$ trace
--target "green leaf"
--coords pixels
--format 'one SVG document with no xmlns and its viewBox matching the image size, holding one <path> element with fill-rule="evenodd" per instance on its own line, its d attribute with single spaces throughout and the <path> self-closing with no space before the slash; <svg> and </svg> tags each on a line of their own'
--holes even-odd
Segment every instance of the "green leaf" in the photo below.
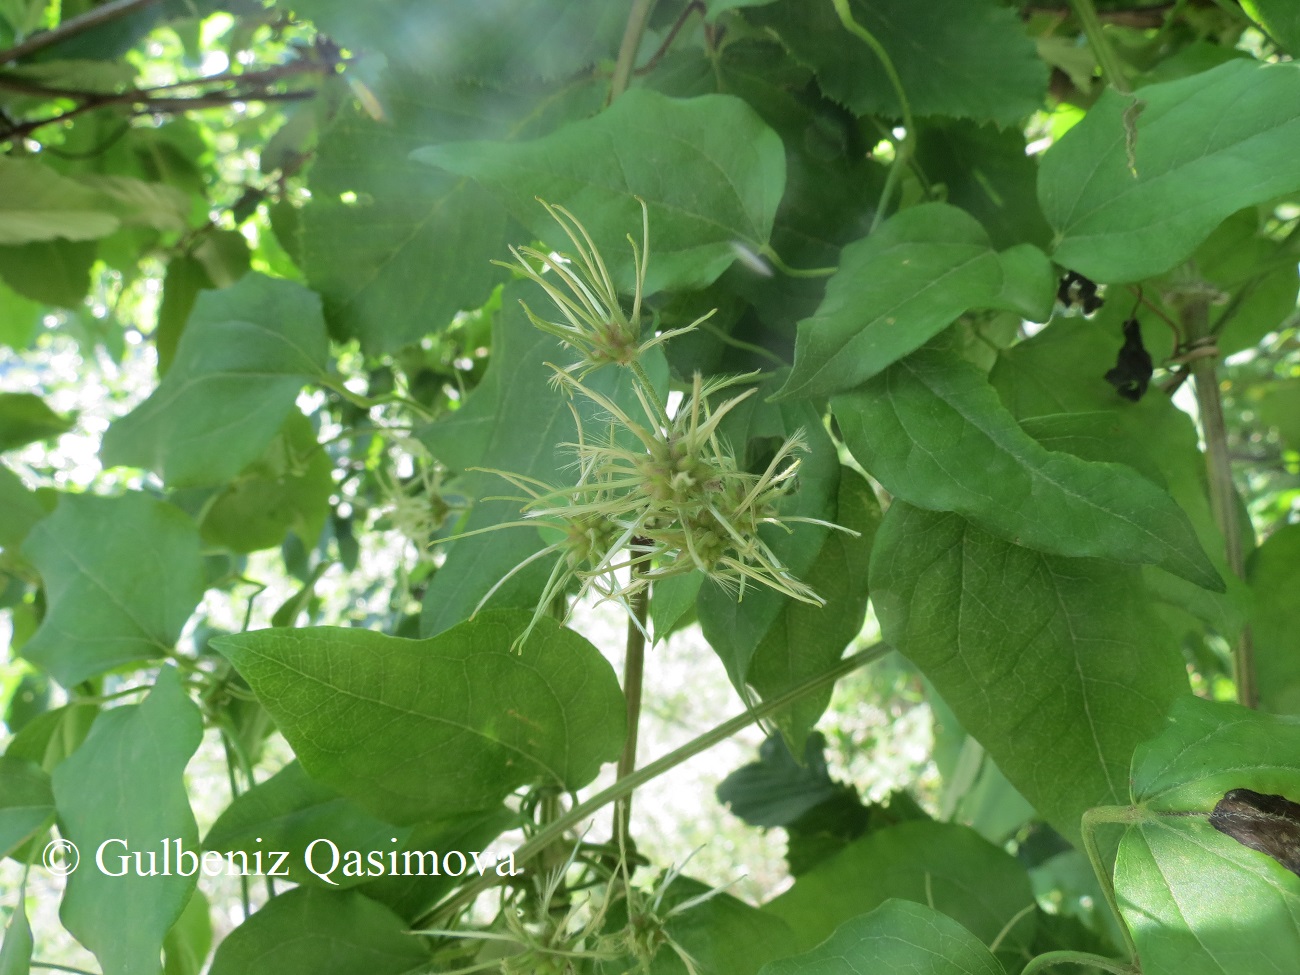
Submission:
<svg viewBox="0 0 1300 975">
<path fill-rule="evenodd" d="M 302 265 L 309 283 L 320 293 L 332 333 L 339 338 L 358 338 L 367 354 L 394 350 L 450 323 L 459 310 L 480 306 L 498 276 L 489 261 L 504 256 L 505 215 L 493 197 L 468 181 L 445 178 L 406 158 L 432 126 L 425 118 L 426 100 L 437 95 L 436 89 L 422 96 L 415 82 L 396 87 L 386 101 L 396 123 L 379 123 L 356 109 L 346 112 L 322 135 L 310 177 L 311 201 L 302 211 Z"/>
<path fill-rule="evenodd" d="M 694 969 L 688 969 L 676 951 L 667 946 L 659 947 L 648 975 L 692 975 L 696 972 L 725 972 L 729 975 L 755 975 L 769 961 L 790 956 L 797 948 L 793 933 L 783 921 L 728 894 L 720 893 L 671 917 L 664 927 L 664 933 L 694 961 Z M 709 893 L 707 885 L 690 878 L 680 876 L 669 886 L 661 903 L 661 912 L 671 911 L 677 904 Z"/>
<path fill-rule="evenodd" d="M 1300 379 L 1293 378 L 1272 383 L 1264 387 L 1264 396 L 1258 407 L 1260 419 L 1265 423 L 1275 428 L 1287 449 L 1300 452 Z"/>
<path fill-rule="evenodd" d="M 159 231 L 178 233 L 186 229 L 190 203 L 190 197 L 180 190 L 164 184 L 148 182 L 123 175 L 85 174 L 77 178 L 80 184 L 99 193 L 107 210 L 119 220 L 122 226 L 145 226 Z"/>
<path fill-rule="evenodd" d="M 728 94 L 744 98 L 781 139 L 786 149 L 786 187 L 773 224 L 770 246 L 788 266 L 811 268 L 837 265 L 842 246 L 860 237 L 878 205 L 887 168 L 863 153 L 855 127 L 841 107 L 815 95 L 808 71 L 787 57 L 775 38 L 764 36 L 736 39 L 713 52 L 677 52 L 669 67 L 656 71 L 647 84 L 676 98 L 709 94 Z M 746 301 L 762 323 L 785 334 L 789 323 L 810 316 L 824 295 L 827 278 L 761 274 L 749 260 L 733 265 L 718 284 Z M 709 373 L 708 361 L 692 355 L 691 345 L 718 339 L 707 333 L 669 344 L 668 354 L 684 358 L 681 374 L 688 377 L 697 368 Z M 685 316 L 684 325 L 720 302 L 706 294 L 695 294 L 682 301 L 702 306 Z M 712 323 L 725 329 L 729 309 L 724 306 Z"/>
<path fill-rule="evenodd" d="M 1295 595 L 1300 591 L 1300 525 L 1291 524 L 1276 530 L 1253 555 L 1248 566 L 1248 579 L 1254 598 L 1250 621 L 1257 681 L 1262 705 L 1272 712 L 1300 715 L 1300 660 L 1295 641 L 1297 619 Z"/>
<path fill-rule="evenodd" d="M 153 689 L 141 704 L 112 709 L 99 715 L 83 745 L 52 772 L 53 788 L 63 835 L 79 847 L 82 868 L 69 875 L 59 915 L 65 927 L 99 959 L 104 975 L 148 975 L 161 971 L 160 955 L 165 935 L 180 916 L 197 883 L 198 832 L 183 780 L 184 768 L 202 740 L 203 722 L 198 708 L 187 697 L 178 671 L 169 667 L 161 670 Z M 140 854 L 147 871 L 151 852 L 161 872 L 164 847 L 171 856 L 172 875 L 138 876 L 131 858 L 124 876 L 116 876 L 128 854 Z M 194 854 L 194 875 L 182 876 L 181 850 Z M 109 872 L 99 871 L 95 858 L 104 843 L 102 860 Z"/>
<path fill-rule="evenodd" d="M 228 289 L 200 293 L 178 347 L 174 364 L 148 400 L 108 428 L 101 451 L 105 466 L 128 465 L 157 470 L 171 488 L 227 482 L 260 455 L 290 413 L 303 383 L 324 375 L 329 348 L 317 296 L 298 284 L 250 274 Z"/>
<path fill-rule="evenodd" d="M 277 546 L 283 541 L 287 532 L 292 531 L 309 547 L 319 538 L 330 509 L 330 497 L 335 487 L 332 475 L 333 465 L 329 454 L 319 446 L 310 420 L 295 409 L 258 459 L 239 474 L 232 484 L 222 490 L 207 512 L 200 527 L 204 539 L 239 553 L 244 553 Z"/>
<path fill-rule="evenodd" d="M 22 552 L 38 568 L 45 586 L 47 612 L 38 630 L 23 648 L 23 655 L 67 687 L 121 665 L 160 657 L 171 650 L 204 590 L 198 533 L 191 521 L 175 507 L 134 492 L 114 499 L 88 495 L 62 495 L 54 513 L 31 529 Z"/>
<path fill-rule="evenodd" d="M 870 913 L 843 922 L 826 942 L 801 955 L 765 966 L 758 975 L 861 975 L 864 971 L 906 972 L 910 975 L 1003 975 L 1005 969 L 971 933 L 950 917 L 923 905 L 890 898 Z"/>
<path fill-rule="evenodd" d="M 1299 280 L 1295 258 L 1289 255 L 1288 245 L 1274 239 L 1268 226 L 1273 217 L 1271 208 L 1266 205 L 1242 210 L 1225 220 L 1196 251 L 1192 258 L 1199 273 L 1214 287 L 1231 295 L 1225 313 L 1228 319 L 1221 325 L 1215 315 L 1216 344 L 1223 357 L 1256 345 L 1271 331 L 1278 329 L 1295 310 Z M 1179 271 L 1175 270 L 1167 279 L 1171 290 L 1177 288 Z"/>
<path fill-rule="evenodd" d="M 1163 733 L 1137 750 L 1132 768 L 1132 797 L 1141 815 L 1125 832 L 1116 865 L 1115 886 L 1122 913 L 1134 936 L 1144 972 L 1186 975 L 1250 975 L 1265 971 L 1287 971 L 1300 955 L 1300 878 L 1270 857 L 1211 827 L 1204 818 L 1229 789 L 1242 788 L 1265 794 L 1300 795 L 1300 725 L 1295 720 L 1264 715 L 1230 704 L 1209 702 L 1187 696 L 1176 702 Z M 1223 923 L 1227 912 L 1250 923 Z"/>
<path fill-rule="evenodd" d="M 1146 86 L 1130 96 L 1108 88 L 1085 117 L 1044 154 L 1039 173 L 1039 200 L 1055 234 L 1054 260 L 1099 282 L 1132 282 L 1167 271 L 1188 258 L 1220 222 L 1239 209 L 1300 189 L 1300 64 L 1234 60 L 1206 72 L 1175 81 Z M 1140 110 L 1132 137 L 1125 131 L 1125 113 Z M 1226 124 L 1207 126 L 1206 119 L 1222 119 Z"/>
<path fill-rule="evenodd" d="M 872 35 L 888 53 L 915 116 L 942 115 L 1015 125 L 1039 108 L 1046 89 L 1047 71 L 1015 14 L 992 0 L 939 0 L 919 5 L 906 0 L 849 0 L 853 18 Z M 778 3 L 746 14 L 747 20 L 777 32 L 796 58 L 816 72 L 823 91 L 859 115 L 882 115 L 900 119 L 903 113 L 893 85 L 875 52 L 843 27 L 831 3 Z"/>
<path fill-rule="evenodd" d="M 0 14 L 8 23 L 15 35 L 24 36 L 39 28 L 44 20 L 45 8 L 45 0 L 4 0 L 0 5 Z"/>
<path fill-rule="evenodd" d="M 429 640 L 405 640 L 362 629 L 318 628 L 260 631 L 216 639 L 212 644 L 232 661 L 273 716 L 308 773 L 386 819 L 399 824 L 492 808 L 519 785 L 538 781 L 573 791 L 593 779 L 602 763 L 618 758 L 624 733 L 624 705 L 614 672 L 592 645 L 574 633 L 543 618 L 516 653 L 510 645 L 529 623 L 526 612 L 487 613 Z"/>
<path fill-rule="evenodd" d="M 47 829 L 53 823 L 54 801 L 48 774 L 36 763 L 14 756 L 0 756 L 0 856 L 7 855 L 23 843 Z"/>
<path fill-rule="evenodd" d="M 817 806 L 852 790 L 830 778 L 824 754 L 826 742 L 820 731 L 808 734 L 802 761 L 797 761 L 782 735 L 771 735 L 764 740 L 759 750 L 759 759 L 732 772 L 718 786 L 716 792 L 718 800 L 749 825 L 764 828 L 789 825 Z"/>
<path fill-rule="evenodd" d="M 1185 666 L 1175 642 L 1153 614 L 1137 570 L 1105 560 L 1071 559 L 1035 552 L 991 536 L 955 515 L 922 511 L 896 500 L 882 522 L 870 568 L 872 597 L 885 639 L 922 669 L 964 726 L 987 750 L 1008 779 L 1058 831 L 1077 841 L 1081 814 L 1092 806 L 1123 801 L 1133 747 L 1158 729 L 1169 705 L 1187 686 Z"/>
<path fill-rule="evenodd" d="M 0 452 L 11 450 L 30 443 L 55 438 L 72 428 L 72 422 L 51 410 L 39 396 L 28 393 L 0 393 Z"/>
<path fill-rule="evenodd" d="M 1027 245 L 1004 267 L 982 226 L 968 213 L 946 204 L 933 203 L 912 207 L 886 221 L 875 233 L 844 248 L 838 270 L 827 285 L 826 297 L 813 316 L 798 323 L 794 370 L 780 395 L 810 397 L 823 396 L 852 389 L 927 342 L 965 312 L 974 308 L 1013 308 L 1002 295 L 1027 286 L 1036 305 L 1050 307 L 1054 287 L 1046 257 Z M 1007 281 L 1005 270 L 1024 277 L 1022 281 Z"/>
<path fill-rule="evenodd" d="M 95 260 L 97 247 L 94 242 L 53 240 L 14 246 L 0 246 L 0 276 L 10 288 L 25 298 L 38 302 L 71 309 L 79 307 L 89 290 L 91 268 Z"/>
<path fill-rule="evenodd" d="M 321 887 L 327 883 L 305 866 L 305 856 L 310 845 L 319 838 L 335 842 L 340 848 L 383 851 L 408 849 L 411 827 L 396 827 L 372 816 L 351 800 L 310 778 L 298 761 L 292 761 L 274 775 L 237 797 L 222 813 L 203 840 L 204 848 L 221 852 L 242 851 L 243 857 L 235 856 L 234 864 L 255 863 L 259 852 L 268 873 L 270 860 L 267 851 L 288 851 L 284 875 L 290 883 Z M 338 887 L 351 887 L 368 881 L 366 876 L 345 876 L 340 872 L 330 876 Z M 323 870 L 329 864 L 329 852 L 322 849 L 313 859 Z"/>
<path fill-rule="evenodd" d="M 386 908 L 355 892 L 331 892 L 301 888 L 276 896 L 223 940 L 214 957 L 210 975 L 400 975 L 422 966 L 429 959 L 421 941 L 409 933 L 405 922 Z"/>
<path fill-rule="evenodd" d="M 788 921 L 805 950 L 825 940 L 841 923 L 879 907 L 893 897 L 930 905 L 964 926 L 986 945 L 992 942 L 1022 910 L 1035 903 L 1028 876 L 1017 860 L 964 826 L 918 819 L 870 832 L 797 879 L 791 889 L 767 904 L 765 909 Z M 1000 954 L 1011 959 L 1033 940 L 1034 918 L 1029 913 L 1012 924 L 1001 942 Z"/>
<path fill-rule="evenodd" d="M 706 288 L 737 258 L 736 243 L 759 251 L 768 241 L 785 182 L 785 152 L 780 140 L 743 100 L 730 96 L 715 95 L 679 101 L 645 89 L 632 89 L 594 118 L 572 123 L 541 139 L 518 143 L 474 142 L 429 146 L 415 152 L 412 158 L 475 180 L 499 196 L 510 212 L 540 239 L 565 250 L 569 245 L 536 198 L 567 207 L 583 223 L 620 286 L 632 286 L 632 251 L 626 238 L 642 222 L 638 196 L 649 206 L 650 258 L 644 290 Z"/>
<path fill-rule="evenodd" d="M 1228 586 L 1227 594 L 1212 593 L 1152 565 L 1143 572 L 1154 595 L 1188 615 L 1187 623 L 1199 633 L 1206 622 L 1231 641 L 1244 625 L 1247 596 L 1244 585 L 1226 568 L 1224 541 L 1209 505 L 1205 460 L 1199 448 L 1199 434 L 1194 422 L 1167 397 L 1148 395 L 1136 404 L 1123 399 L 1101 378 L 1113 364 L 1122 339 L 1121 322 L 1130 309 L 1112 301 L 1092 319 L 1062 318 L 1033 337 L 1002 352 L 988 379 L 1011 411 L 1022 421 L 1033 419 L 1024 429 L 1036 437 L 1047 432 L 1042 417 L 1085 413 L 1094 415 L 1067 439 L 1043 442 L 1050 449 L 1064 449 L 1085 459 L 1125 463 L 1166 489 L 1192 522 L 1201 545 Z M 1162 321 L 1142 310 L 1138 312 L 1147 346 L 1159 356 L 1160 340 L 1169 345 L 1169 329 Z"/>
<path fill-rule="evenodd" d="M 46 310 L 42 303 L 36 302 L 22 296 L 0 281 L 0 344 L 21 352 L 29 347 L 41 323 Z M 3 274 L 3 263 L 0 261 L 0 274 Z M 1 253 L 7 249 L 0 248 Z"/>
<path fill-rule="evenodd" d="M 0 549 L 15 549 L 20 546 L 32 527 L 48 514 L 35 492 L 28 489 L 19 477 L 8 468 L 0 464 Z"/>
<path fill-rule="evenodd" d="M 46 711 L 29 720 L 14 737 L 5 752 L 6 757 L 27 759 L 39 765 L 47 772 L 51 771 L 82 743 L 100 710 L 97 704 L 72 704 Z"/>
<path fill-rule="evenodd" d="M 414 826 L 405 848 L 414 851 L 459 851 L 467 853 L 485 850 L 505 831 L 519 826 L 519 814 L 503 805 L 484 812 L 425 822 Z M 360 889 L 367 897 L 384 905 L 409 921 L 414 921 L 461 883 L 461 879 L 446 873 L 419 875 L 416 868 L 407 876 L 390 875 L 371 880 Z M 501 872 L 519 867 L 507 856 L 485 868 L 488 876 L 502 876 Z M 471 858 L 470 869 L 477 873 Z M 490 863 L 490 853 L 483 862 Z"/>
<path fill-rule="evenodd" d="M 1300 794 L 1300 719 L 1266 715 L 1226 702 L 1211 702 L 1185 695 L 1178 698 L 1159 732 L 1135 751 L 1132 766 L 1132 801 L 1159 813 L 1198 811 L 1208 813 L 1227 790 L 1245 787 L 1264 793 Z"/>
<path fill-rule="evenodd" d="M 705 578 L 702 572 L 694 572 L 670 577 L 654 582 L 654 597 L 650 601 L 649 609 L 655 642 L 665 639 L 672 631 L 695 607 L 698 594 Z"/>
<path fill-rule="evenodd" d="M 154 340 L 157 351 L 159 376 L 165 375 L 174 359 L 179 341 L 200 291 L 213 288 L 214 284 L 201 261 L 187 255 L 178 255 L 168 263 L 164 281 Z"/>
<path fill-rule="evenodd" d="M 114 232 L 120 225 L 118 217 L 113 214 L 109 197 L 74 180 L 64 177 L 35 158 L 0 157 L 0 181 L 6 188 L 0 207 L 0 245 L 13 245 L 52 240 L 58 238 L 75 241 L 98 239 Z"/>
<path fill-rule="evenodd" d="M 30 975 L 30 964 L 33 952 L 34 941 L 26 909 L 26 893 L 25 885 L 19 888 L 18 902 L 5 929 L 0 947 L 0 975 Z"/>
<path fill-rule="evenodd" d="M 1287 0 L 1242 0 L 1242 9 L 1258 24 L 1286 51 L 1293 56 L 1300 56 L 1300 11 Z"/>
<path fill-rule="evenodd" d="M 1224 583 L 1205 554 L 1187 516 L 1168 495 L 1132 469 L 1118 464 L 1083 461 L 1069 454 L 1047 451 L 1024 432 L 1000 403 L 997 394 L 975 367 L 947 352 L 929 348 L 909 356 L 855 392 L 837 397 L 831 404 L 848 446 L 862 466 L 893 494 L 913 504 L 937 511 L 954 511 L 1005 540 L 1056 555 L 1083 556 L 1157 565 L 1207 589 L 1223 592 Z"/>
<path fill-rule="evenodd" d="M 1034 192 L 1036 165 L 1034 159 L 1026 154 L 1024 134 L 1017 128 L 1001 129 L 968 121 L 927 119 L 917 134 L 916 160 L 930 181 L 945 184 L 947 202 L 974 216 L 987 231 L 993 246 L 1004 249 L 1024 242 L 1046 247 L 1051 233 Z"/>
<path fill-rule="evenodd" d="M 46 88 L 76 89 L 83 92 L 107 95 L 119 92 L 134 82 L 135 70 L 130 63 L 87 59 L 83 60 L 49 60 L 7 67 L 6 74 L 15 80 L 21 80 Z M 31 4 L 40 15 L 45 0 L 37 0 Z M 40 96 L 32 95 L 32 102 L 38 105 Z M 1 6 L 23 0 L 6 0 Z M 43 17 L 37 16 L 36 28 Z"/>
<path fill-rule="evenodd" d="M 163 975 L 200 975 L 212 945 L 213 934 L 209 903 L 202 890 L 195 890 L 180 917 L 167 934 L 163 942 L 164 958 Z"/>
<path fill-rule="evenodd" d="M 827 602 L 822 608 L 789 599 L 752 654 L 746 679 L 763 700 L 768 700 L 830 669 L 860 632 L 867 605 L 868 562 L 881 516 L 878 502 L 869 484 L 850 468 L 841 467 L 835 523 L 858 534 L 852 535 L 837 531 L 828 532 L 813 565 L 800 577 Z M 808 734 L 830 704 L 833 688 L 829 685 L 821 691 L 806 695 L 772 718 L 794 749 L 802 750 Z"/>
<path fill-rule="evenodd" d="M 295 12 L 314 21 L 330 37 L 349 46 L 382 50 L 386 57 L 429 76 L 481 79 L 494 82 L 504 78 L 564 78 L 585 67 L 615 57 L 626 21 L 626 12 L 601 0 L 481 0 L 470 8 L 453 5 L 431 7 L 420 0 L 400 0 L 358 5 L 347 0 L 309 0 L 295 7 Z"/>
</svg>

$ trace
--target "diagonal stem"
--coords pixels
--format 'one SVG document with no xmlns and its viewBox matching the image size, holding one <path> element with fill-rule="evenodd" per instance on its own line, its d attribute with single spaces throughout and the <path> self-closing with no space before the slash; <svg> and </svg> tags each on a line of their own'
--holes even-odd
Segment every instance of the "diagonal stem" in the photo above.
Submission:
<svg viewBox="0 0 1300 975">
<path fill-rule="evenodd" d="M 523 864 L 568 832 L 606 806 L 756 722 L 783 710 L 799 700 L 891 652 L 893 648 L 886 643 L 877 643 L 841 660 L 825 672 L 807 680 L 788 691 L 732 717 L 680 747 L 630 774 L 588 799 L 576 805 L 528 839 L 514 851 L 515 862 Z M 492 880 L 480 879 L 462 888 L 416 920 L 411 927 L 419 929 L 433 916 L 465 908 L 480 893 L 492 886 Z"/>
</svg>

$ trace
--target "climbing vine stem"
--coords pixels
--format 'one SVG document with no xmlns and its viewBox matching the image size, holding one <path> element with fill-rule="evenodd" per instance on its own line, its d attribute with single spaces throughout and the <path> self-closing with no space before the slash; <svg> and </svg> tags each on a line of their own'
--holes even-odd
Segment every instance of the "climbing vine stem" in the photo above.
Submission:
<svg viewBox="0 0 1300 975">
<path fill-rule="evenodd" d="M 627 631 L 623 689 L 626 700 L 627 736 L 617 769 L 617 779 L 621 781 L 633 773 L 635 768 L 641 707 L 646 640 L 646 627 L 651 589 L 648 585 L 634 592 L 631 601 L 631 614 L 627 621 Z M 626 850 L 629 837 L 632 796 L 630 792 L 615 803 L 614 830 L 615 842 L 619 850 Z M 644 572 L 644 559 L 633 562 L 630 571 L 635 574 Z"/>
<path fill-rule="evenodd" d="M 1070 4 L 1084 31 L 1104 77 L 1109 84 L 1121 93 L 1129 93 L 1131 88 L 1118 58 L 1105 35 L 1092 0 L 1070 0 Z"/>
<path fill-rule="evenodd" d="M 839 661 L 835 666 L 780 695 L 757 705 L 725 721 L 673 751 L 634 771 L 585 801 L 577 804 L 534 834 L 514 851 L 515 863 L 523 864 L 605 807 L 754 723 L 783 710 L 794 703 L 891 652 L 893 648 L 883 643 L 876 643 Z M 463 888 L 413 923 L 414 929 L 426 926 L 436 916 L 457 913 L 466 907 L 482 892 L 494 884 L 494 878 L 483 878 Z"/>
<path fill-rule="evenodd" d="M 895 155 L 887 174 L 886 179 L 870 230 L 874 232 L 883 219 L 897 185 L 913 154 L 916 139 L 915 126 L 910 104 L 900 78 L 887 51 L 875 36 L 854 18 L 849 7 L 849 0 L 831 0 L 843 27 L 865 43 L 878 58 L 899 100 L 904 134 L 895 144 Z"/>
<path fill-rule="evenodd" d="M 1244 578 L 1245 550 L 1242 521 L 1238 514 L 1237 496 L 1233 482 L 1217 367 L 1217 354 L 1190 357 L 1189 366 L 1194 382 L 1205 447 L 1210 500 L 1216 522 L 1224 538 L 1226 560 L 1231 573 L 1239 579 Z M 1211 296 L 1210 291 L 1202 289 L 1186 295 L 1180 307 L 1182 328 L 1188 351 L 1214 347 L 1214 339 L 1210 331 L 1208 309 Z M 1233 649 L 1234 674 L 1239 704 L 1253 708 L 1258 706 L 1258 690 L 1255 677 L 1252 637 L 1249 626 L 1245 626 Z"/>
</svg>

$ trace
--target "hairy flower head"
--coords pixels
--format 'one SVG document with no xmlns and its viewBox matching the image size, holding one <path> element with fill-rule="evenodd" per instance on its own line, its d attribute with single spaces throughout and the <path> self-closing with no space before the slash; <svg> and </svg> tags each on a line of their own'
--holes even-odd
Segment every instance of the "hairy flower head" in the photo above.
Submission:
<svg viewBox="0 0 1300 975">
<path fill-rule="evenodd" d="M 654 345 L 701 322 L 642 341 L 642 292 L 649 249 L 648 222 L 644 202 L 641 246 L 632 240 L 637 287 L 630 313 L 625 312 L 602 259 L 583 226 L 565 208 L 544 204 L 574 245 L 576 256 L 545 255 L 533 248 L 511 249 L 520 270 L 543 288 L 564 321 L 545 321 L 524 306 L 532 322 L 580 355 L 576 363 L 552 366 L 555 384 L 568 396 L 577 427 L 577 441 L 563 446 L 573 452 L 576 484 L 559 486 L 507 470 L 491 470 L 523 493 L 509 498 L 521 505 L 521 519 L 479 531 L 526 525 L 539 527 L 548 545 L 519 564 L 483 598 L 481 607 L 511 575 L 537 560 L 555 559 L 532 622 L 572 588 L 621 603 L 635 620 L 630 603 L 656 581 L 697 570 L 740 598 L 755 584 L 819 606 L 822 598 L 792 574 L 759 534 L 765 524 L 789 530 L 800 521 L 838 529 L 828 522 L 783 514 L 783 502 L 790 492 L 807 445 L 802 430 L 784 440 L 763 472 L 746 471 L 719 431 L 725 418 L 757 390 L 754 386 L 735 392 L 757 374 L 703 379 L 697 374 L 671 414 L 639 360 Z M 629 370 L 635 402 L 624 404 L 586 384 L 585 375 L 598 367 L 612 364 Z"/>
<path fill-rule="evenodd" d="M 533 247 L 510 248 L 514 263 L 496 262 L 501 266 L 518 271 L 543 289 L 560 315 L 560 320 L 550 320 L 537 315 L 524 301 L 519 302 L 533 325 L 576 351 L 580 359 L 565 369 L 581 376 L 604 365 L 634 366 L 650 348 L 694 327 L 700 320 L 684 328 L 662 332 L 642 343 L 643 290 L 649 254 L 648 211 L 644 200 L 638 199 L 642 212 L 642 237 L 640 246 L 630 234 L 626 237 L 632 248 L 635 285 L 631 308 L 626 311 L 605 263 L 586 229 L 566 208 L 540 201 L 573 244 L 573 254 L 555 252 L 545 253 Z"/>
</svg>

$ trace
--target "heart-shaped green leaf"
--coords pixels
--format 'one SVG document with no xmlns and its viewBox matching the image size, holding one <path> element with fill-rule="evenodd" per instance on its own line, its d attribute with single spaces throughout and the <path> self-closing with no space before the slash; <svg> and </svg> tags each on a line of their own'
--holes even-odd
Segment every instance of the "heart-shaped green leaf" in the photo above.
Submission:
<svg viewBox="0 0 1300 975">
<path fill-rule="evenodd" d="M 1014 786 L 1063 834 L 1078 839 L 1081 814 L 1094 805 L 1123 802 L 1133 748 L 1159 728 L 1169 704 L 1187 688 L 1185 666 L 1175 641 L 1155 616 L 1137 569 L 1104 560 L 1066 558 L 1035 552 L 991 536 L 955 515 L 926 512 L 895 500 L 881 524 L 871 565 L 871 592 L 884 637 L 925 672 L 963 725 L 988 751 Z"/>
<path fill-rule="evenodd" d="M 889 219 L 875 233 L 844 248 L 837 273 L 828 282 L 826 296 L 814 315 L 798 324 L 794 369 L 780 393 L 784 396 L 824 396 L 853 389 L 934 337 L 968 309 L 1009 308 L 1042 320 L 1049 314 L 1055 286 L 1048 261 L 1038 249 L 1026 244 L 998 254 L 983 227 L 967 213 L 948 204 L 932 203 L 910 208 Z"/>
<path fill-rule="evenodd" d="M 85 742 L 51 774 L 62 834 L 80 850 L 80 868 L 69 876 L 59 915 L 69 931 L 98 957 L 105 975 L 136 975 L 158 972 L 162 942 L 197 886 L 199 834 L 183 779 L 184 769 L 203 738 L 202 715 L 185 693 L 178 670 L 163 668 L 151 693 L 138 705 L 111 709 L 98 716 Z M 192 873 L 184 876 L 181 850 L 195 856 Z M 142 871 L 134 869 L 138 855 Z"/>
<path fill-rule="evenodd" d="M 429 958 L 421 941 L 409 933 L 407 923 L 389 910 L 354 891 L 334 892 L 300 887 L 272 899 L 224 939 L 214 956 L 211 975 L 320 975 L 324 973 L 366 973 L 370 975 L 398 975 L 420 969 Z"/>
<path fill-rule="evenodd" d="M 1178 80 L 1149 85 L 1128 96 L 1108 88 L 1083 119 L 1046 153 L 1040 166 L 1038 189 L 1043 211 L 1055 233 L 1053 258 L 1058 262 L 1100 282 L 1131 282 L 1165 272 L 1189 257 L 1220 223 L 1237 210 L 1300 189 L 1300 65 L 1292 62 L 1272 64 L 1234 59 L 1213 69 Z"/>
<path fill-rule="evenodd" d="M 907 357 L 853 393 L 837 397 L 831 405 L 850 449 L 866 470 L 896 496 L 930 510 L 958 512 L 983 529 L 1013 543 L 1056 555 L 1093 557 L 1157 565 L 1207 589 L 1222 592 L 1225 585 L 1201 547 L 1189 519 L 1168 494 L 1126 465 L 1085 461 L 1070 454 L 1047 450 L 1021 429 L 978 369 L 949 352 L 927 348 Z"/>
<path fill-rule="evenodd" d="M 738 256 L 737 244 L 754 251 L 767 243 L 785 183 L 785 152 L 780 140 L 742 99 L 718 94 L 680 101 L 646 89 L 633 89 L 593 119 L 571 123 L 540 139 L 519 143 L 471 142 L 430 146 L 414 152 L 414 159 L 474 179 L 497 194 L 512 213 L 541 239 L 565 250 L 569 246 L 536 199 L 567 207 L 583 223 L 618 282 L 627 287 L 632 281 L 632 257 L 627 235 L 642 222 L 638 196 L 649 206 L 650 258 L 645 290 L 702 288 L 713 282 Z"/>
<path fill-rule="evenodd" d="M 1034 902 L 1028 876 L 1015 859 L 965 826 L 919 819 L 872 831 L 799 877 L 791 889 L 767 904 L 766 909 L 788 921 L 805 949 L 825 940 L 842 923 L 896 898 L 931 904 L 988 943 L 1003 934 L 1002 948 L 1009 956 L 1033 941 L 1034 915 L 1021 913 Z"/>
<path fill-rule="evenodd" d="M 1300 956 L 1300 878 L 1263 850 L 1300 843 L 1300 820 L 1261 815 L 1252 809 L 1250 794 L 1300 799 L 1300 720 L 1264 715 L 1232 704 L 1209 702 L 1188 696 L 1177 700 L 1164 731 L 1134 752 L 1131 792 L 1138 816 L 1123 835 L 1115 870 L 1115 886 L 1120 908 L 1136 942 L 1143 971 L 1158 975 L 1252 975 L 1267 971 L 1287 972 Z M 1221 833 L 1205 818 L 1223 802 L 1232 809 Z M 1247 789 L 1246 802 L 1225 795 Z"/>
<path fill-rule="evenodd" d="M 180 340 L 173 363 L 155 392 L 130 414 L 114 423 L 104 437 L 101 453 L 105 466 L 129 465 L 157 470 L 171 488 L 227 482 L 258 457 L 288 416 L 303 384 L 325 373 L 328 343 L 318 297 L 299 284 L 250 273 L 228 289 L 201 292 Z"/>
<path fill-rule="evenodd" d="M 484 614 L 428 640 L 406 640 L 367 630 L 327 627 L 263 630 L 217 639 L 212 644 L 231 660 L 268 709 L 309 773 L 388 821 L 400 824 L 492 808 L 521 784 L 542 783 L 573 790 L 592 780 L 601 766 L 619 756 L 626 724 L 622 695 L 610 664 L 583 637 L 544 618 L 516 651 L 511 645 L 529 623 L 528 613 L 503 611 Z"/>
<path fill-rule="evenodd" d="M 48 608 L 40 626 L 23 648 L 23 655 L 68 687 L 122 664 L 156 658 L 171 650 L 204 590 L 199 535 L 194 525 L 179 509 L 136 492 L 109 499 L 87 494 L 62 496 L 54 513 L 31 528 L 22 551 L 36 565 L 44 583 Z"/>
<path fill-rule="evenodd" d="M 1002 975 L 1006 970 L 979 940 L 955 920 L 924 905 L 891 898 L 871 912 L 846 921 L 822 944 L 803 954 L 769 964 L 758 975 L 858 975 L 870 971 L 906 973 L 910 975 Z"/>
</svg>

